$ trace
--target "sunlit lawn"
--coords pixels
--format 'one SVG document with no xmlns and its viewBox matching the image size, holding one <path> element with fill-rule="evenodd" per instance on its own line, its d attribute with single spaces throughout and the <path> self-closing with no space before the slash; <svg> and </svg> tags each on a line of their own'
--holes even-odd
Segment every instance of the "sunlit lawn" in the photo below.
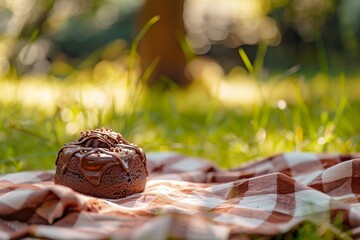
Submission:
<svg viewBox="0 0 360 240">
<path fill-rule="evenodd" d="M 237 69 L 224 76 L 214 64 L 195 66 L 197 82 L 185 91 L 172 86 L 166 91 L 147 88 L 141 85 L 130 84 L 126 71 L 118 71 L 103 64 L 99 70 L 77 72 L 64 79 L 58 79 L 51 77 L 26 77 L 22 79 L 4 78 L 0 80 L 0 173 L 7 173 L 16 171 L 54 169 L 58 150 L 65 143 L 76 139 L 80 131 L 105 126 L 122 133 L 125 137 L 141 146 L 146 152 L 155 151 L 175 151 L 212 160 L 223 168 L 235 167 L 251 159 L 255 159 L 287 151 L 342 152 L 358 152 L 360 148 L 360 101 L 359 97 L 360 85 L 355 77 L 347 77 L 343 75 L 331 77 L 321 74 L 305 78 L 301 73 L 293 74 L 287 72 L 272 75 L 265 80 L 255 80 L 241 68 Z M 342 227 L 341 222 L 333 232 L 311 223 L 304 223 L 287 233 L 279 235 L 275 239 L 334 239 Z"/>
<path fill-rule="evenodd" d="M 120 132 L 127 138 L 139 145 L 146 151 L 176 151 L 209 159 L 215 162 L 223 168 L 234 167 L 250 159 L 254 159 L 286 151 L 345 152 L 354 152 L 360 150 L 360 113 L 359 94 L 360 86 L 355 77 L 348 78 L 344 75 L 331 77 L 321 74 L 308 78 L 303 77 L 301 73 L 291 74 L 284 73 L 274 74 L 263 81 L 256 81 L 239 68 L 224 76 L 213 65 L 204 66 L 197 74 L 198 81 L 186 91 L 174 87 L 164 92 L 128 84 L 126 72 L 117 72 L 113 69 L 103 73 L 89 72 L 79 72 L 62 80 L 49 77 L 28 77 L 18 80 L 6 78 L 1 79 L 0 98 L 0 150 L 1 172 L 40 169 L 54 169 L 54 162 L 59 148 L 65 143 L 76 139 L 80 131 L 90 128 L 105 126 Z"/>
</svg>

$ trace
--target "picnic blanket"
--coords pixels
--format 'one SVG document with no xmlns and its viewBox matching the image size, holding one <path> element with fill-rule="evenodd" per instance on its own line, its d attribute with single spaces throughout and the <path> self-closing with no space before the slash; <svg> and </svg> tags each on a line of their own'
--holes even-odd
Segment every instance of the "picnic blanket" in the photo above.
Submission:
<svg viewBox="0 0 360 240">
<path fill-rule="evenodd" d="M 228 170 L 220 170 L 211 161 L 170 152 L 147 153 L 150 175 L 144 192 L 120 199 L 110 200 L 85 196 L 70 189 L 53 183 L 54 171 L 44 171 L 22 172 L 0 175 L 0 239 L 13 239 L 26 237 L 60 239 L 166 239 L 170 238 L 191 239 L 236 239 L 246 235 L 274 236 L 292 230 L 305 221 L 310 221 L 321 226 L 328 226 L 336 232 L 335 220 L 341 218 L 341 223 L 347 227 L 348 232 L 339 232 L 341 238 L 360 238 L 360 158 L 360 154 L 321 154 L 297 152 L 286 153 L 247 163 L 240 167 Z"/>
</svg>

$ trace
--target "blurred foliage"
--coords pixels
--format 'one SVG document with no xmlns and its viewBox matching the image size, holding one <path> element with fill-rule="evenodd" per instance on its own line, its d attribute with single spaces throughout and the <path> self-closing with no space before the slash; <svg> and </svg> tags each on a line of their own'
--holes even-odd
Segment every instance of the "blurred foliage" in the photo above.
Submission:
<svg viewBox="0 0 360 240">
<path fill-rule="evenodd" d="M 125 41 L 130 39 L 133 9 L 139 5 L 141 1 L 127 1 L 65 0 L 1 0 L 0 5 L 0 16 L 1 20 L 0 27 L 0 72 L 5 73 L 12 70 L 20 74 L 27 72 L 44 74 L 51 73 L 63 75 L 71 72 L 72 66 L 92 65 L 102 58 L 113 60 L 121 56 L 126 45 Z"/>
<path fill-rule="evenodd" d="M 286 59 L 306 53 L 310 55 L 307 59 L 310 63 L 316 51 L 318 60 L 324 65 L 328 64 L 323 60 L 332 54 L 340 64 L 344 61 L 348 63 L 354 62 L 359 54 L 360 16 L 360 3 L 356 0 L 229 0 L 220 3 L 214 0 L 185 0 L 184 5 L 184 20 L 188 35 L 188 40 L 196 54 L 207 54 L 214 57 L 225 54 L 229 61 L 234 60 L 228 56 L 234 54 L 226 50 L 245 45 L 253 45 L 261 42 L 273 46 L 279 46 L 280 50 L 275 53 Z M 139 0 L 0 0 L 0 73 L 4 75 L 10 72 L 19 74 L 28 73 L 46 74 L 50 73 L 61 76 L 71 73 L 74 67 L 82 69 L 91 66 L 103 59 L 122 64 L 128 53 L 128 46 L 135 31 L 137 13 L 144 2 Z M 316 42 L 315 49 L 305 44 L 307 42 Z M 300 59 L 294 63 L 302 63 Z M 279 60 L 280 64 L 287 61 Z M 227 64 L 220 60 L 223 65 Z M 221 50 L 216 50 L 221 46 Z"/>
</svg>

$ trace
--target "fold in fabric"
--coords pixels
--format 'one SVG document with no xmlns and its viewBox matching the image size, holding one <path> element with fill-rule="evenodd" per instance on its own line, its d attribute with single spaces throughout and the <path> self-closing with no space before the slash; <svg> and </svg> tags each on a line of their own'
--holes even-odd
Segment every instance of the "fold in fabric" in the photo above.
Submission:
<svg viewBox="0 0 360 240">
<path fill-rule="evenodd" d="M 54 171 L 43 171 L 23 172 L 0 175 L 0 239 L 14 239 L 28 237 L 59 239 L 164 239 L 172 238 L 191 239 L 227 239 L 250 235 L 275 236 L 292 230 L 305 221 L 309 221 L 324 227 L 328 226 L 336 232 L 334 221 L 341 222 L 348 231 L 339 233 L 344 238 L 360 238 L 360 154 L 322 154 L 297 152 L 280 154 L 257 161 L 252 161 L 234 169 L 221 170 L 208 160 L 167 152 L 147 153 L 149 174 L 145 192 L 120 199 L 111 200 L 86 196 L 66 187 L 53 184 Z"/>
</svg>

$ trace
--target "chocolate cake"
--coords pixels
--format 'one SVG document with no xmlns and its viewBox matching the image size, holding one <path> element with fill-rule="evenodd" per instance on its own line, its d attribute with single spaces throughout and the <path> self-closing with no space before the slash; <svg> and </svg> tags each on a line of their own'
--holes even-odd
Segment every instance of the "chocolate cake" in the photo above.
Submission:
<svg viewBox="0 0 360 240">
<path fill-rule="evenodd" d="M 125 140 L 121 134 L 115 132 L 110 129 L 103 128 L 101 129 L 89 130 L 80 133 L 80 138 L 76 141 L 65 144 L 59 151 L 56 162 L 56 172 L 54 180 L 55 184 L 67 186 L 77 191 L 88 195 L 105 198 L 121 198 L 136 193 L 142 192 L 145 187 L 148 174 L 146 163 L 146 157 L 141 148 Z"/>
</svg>

